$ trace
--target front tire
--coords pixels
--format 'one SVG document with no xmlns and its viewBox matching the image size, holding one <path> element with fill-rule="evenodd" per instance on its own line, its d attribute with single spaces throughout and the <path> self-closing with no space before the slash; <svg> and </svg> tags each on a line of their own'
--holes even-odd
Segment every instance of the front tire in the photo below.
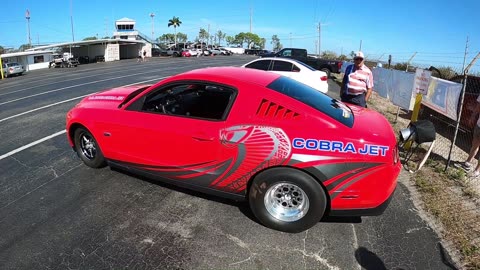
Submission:
<svg viewBox="0 0 480 270">
<path fill-rule="evenodd" d="M 94 137 L 86 128 L 80 127 L 75 130 L 74 135 L 75 148 L 77 153 L 84 163 L 88 166 L 92 168 L 100 168 L 106 166 L 106 161 L 98 144 Z"/>
<path fill-rule="evenodd" d="M 270 228 L 281 231 L 292 233 L 296 233 L 304 231 L 310 228 L 320 221 L 325 212 L 327 205 L 327 197 L 321 185 L 311 176 L 299 170 L 291 168 L 273 168 L 262 172 L 255 177 L 250 187 L 248 196 L 251 210 L 261 223 Z"/>
</svg>

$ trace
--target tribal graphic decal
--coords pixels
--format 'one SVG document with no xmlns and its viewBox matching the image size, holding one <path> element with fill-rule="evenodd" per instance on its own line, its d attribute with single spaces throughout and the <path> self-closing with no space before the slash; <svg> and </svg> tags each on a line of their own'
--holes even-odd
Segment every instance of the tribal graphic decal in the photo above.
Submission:
<svg viewBox="0 0 480 270">
<path fill-rule="evenodd" d="M 278 165 L 285 164 L 291 156 L 292 147 L 289 139 L 283 130 L 279 128 L 264 126 L 235 126 L 226 129 L 221 132 L 220 137 L 222 143 L 227 148 L 234 148 L 237 153 L 233 155 L 233 162 L 226 172 L 211 184 L 214 188 L 237 193 L 245 190 L 248 181 L 252 175 L 265 168 Z"/>
</svg>

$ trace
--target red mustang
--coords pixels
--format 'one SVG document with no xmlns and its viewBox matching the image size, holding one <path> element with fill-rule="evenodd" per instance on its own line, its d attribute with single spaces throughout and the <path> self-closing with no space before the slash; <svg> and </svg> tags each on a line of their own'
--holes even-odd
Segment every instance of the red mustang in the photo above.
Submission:
<svg viewBox="0 0 480 270">
<path fill-rule="evenodd" d="M 151 86 L 144 85 L 115 88 L 86 97 L 67 114 L 67 131 L 69 142 L 86 165 L 95 168 L 109 165 L 193 189 L 241 200 L 248 200 L 253 213 L 267 227 L 288 232 L 300 232 L 313 226 L 325 215 L 347 215 L 351 216 L 378 215 L 386 208 L 395 189 L 401 166 L 399 159 L 395 135 L 388 121 L 379 112 L 342 103 L 308 86 L 286 77 L 259 70 L 229 67 L 199 69 L 173 76 Z"/>
</svg>

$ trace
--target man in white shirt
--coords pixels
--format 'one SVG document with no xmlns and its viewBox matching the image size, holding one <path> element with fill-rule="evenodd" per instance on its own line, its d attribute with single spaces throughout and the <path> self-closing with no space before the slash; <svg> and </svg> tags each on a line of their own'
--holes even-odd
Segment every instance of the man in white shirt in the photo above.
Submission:
<svg viewBox="0 0 480 270">
<path fill-rule="evenodd" d="M 354 59 L 354 64 L 347 67 L 345 73 L 340 91 L 340 95 L 342 102 L 345 102 L 357 105 L 363 107 L 367 107 L 367 102 L 370 97 L 372 93 L 373 87 L 373 74 L 371 70 L 364 64 L 364 53 L 360 51 L 355 54 Z"/>
</svg>

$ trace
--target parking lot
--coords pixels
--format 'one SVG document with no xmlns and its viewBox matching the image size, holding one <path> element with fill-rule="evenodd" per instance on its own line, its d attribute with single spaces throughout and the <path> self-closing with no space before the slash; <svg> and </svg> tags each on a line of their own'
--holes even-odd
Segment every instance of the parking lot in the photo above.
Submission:
<svg viewBox="0 0 480 270">
<path fill-rule="evenodd" d="M 411 200 L 408 189 L 400 182 L 389 207 L 383 215 L 377 217 L 324 219 L 310 230 L 297 234 L 282 233 L 264 227 L 256 221 L 247 204 L 212 197 L 106 168 L 97 170 L 86 167 L 68 145 L 65 133 L 65 113 L 86 95 L 108 88 L 141 83 L 154 83 L 171 75 L 201 67 L 242 65 L 255 57 L 234 55 L 196 58 L 152 58 L 143 63 L 137 63 L 135 59 L 84 65 L 73 68 L 42 70 L 0 81 L 0 269 L 7 269 L 438 269 L 450 269 L 448 258 L 441 247 L 439 238 L 419 215 Z M 329 81 L 329 96 L 338 97 L 338 85 Z"/>
</svg>

